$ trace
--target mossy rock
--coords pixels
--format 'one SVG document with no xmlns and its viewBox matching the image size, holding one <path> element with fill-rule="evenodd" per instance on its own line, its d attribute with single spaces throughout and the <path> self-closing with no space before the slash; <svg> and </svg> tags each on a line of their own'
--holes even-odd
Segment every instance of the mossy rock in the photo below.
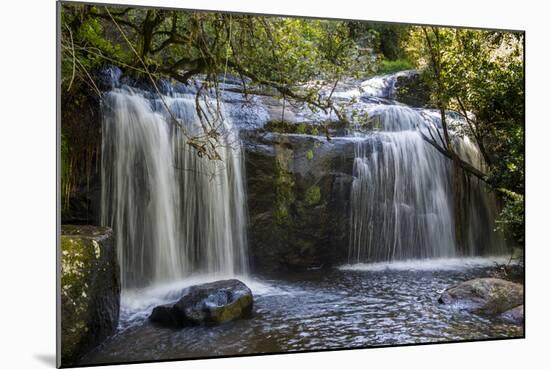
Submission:
<svg viewBox="0 0 550 369">
<path fill-rule="evenodd" d="M 307 206 L 311 206 L 315 205 L 319 203 L 321 199 L 321 191 L 319 186 L 315 185 L 313 185 L 306 190 L 305 194 L 304 201 Z"/>
<path fill-rule="evenodd" d="M 264 126 L 264 130 L 268 132 L 281 133 L 286 134 L 290 133 L 295 134 L 320 135 L 322 131 L 317 123 L 308 123 L 304 122 L 298 123 L 280 120 L 278 121 L 271 121 L 267 122 Z"/>
<path fill-rule="evenodd" d="M 62 365 L 74 365 L 82 355 L 99 344 L 116 330 L 118 324 L 120 303 L 120 285 L 119 266 L 110 228 L 89 226 L 63 225 L 61 235 L 61 331 Z"/>
<path fill-rule="evenodd" d="M 178 302 L 172 305 L 162 305 L 154 308 L 149 318 L 153 322 L 163 326 L 178 328 L 190 325 L 215 325 L 238 319 L 249 317 L 251 315 L 253 307 L 253 298 L 251 290 L 241 281 L 234 279 L 224 280 L 189 287 L 182 292 L 182 296 Z"/>
<path fill-rule="evenodd" d="M 468 311 L 485 315 L 496 315 L 501 314 L 513 308 L 523 304 L 524 292 L 523 285 L 516 283 L 496 278 L 478 278 L 463 282 L 444 291 L 439 299 L 440 303 L 446 304 Z"/>
</svg>

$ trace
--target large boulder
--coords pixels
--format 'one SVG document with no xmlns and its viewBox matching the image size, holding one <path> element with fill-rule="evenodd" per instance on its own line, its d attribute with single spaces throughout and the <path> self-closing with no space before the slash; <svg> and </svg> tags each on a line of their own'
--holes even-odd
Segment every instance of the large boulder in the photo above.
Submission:
<svg viewBox="0 0 550 369">
<path fill-rule="evenodd" d="M 501 316 L 502 319 L 506 321 L 511 323 L 520 325 L 524 323 L 524 305 L 520 305 L 503 313 Z"/>
<path fill-rule="evenodd" d="M 463 282 L 455 286 L 446 289 L 439 298 L 440 303 L 451 305 L 462 310 L 488 315 L 497 315 L 523 304 L 524 292 L 523 285 L 496 278 L 478 278 Z"/>
<path fill-rule="evenodd" d="M 251 290 L 241 281 L 234 279 L 229 279 L 188 287 L 182 291 L 182 297 L 174 304 L 163 305 L 155 307 L 149 317 L 150 321 L 164 326 L 175 327 L 181 327 L 191 325 L 214 325 L 237 319 L 249 317 L 251 315 L 253 307 L 253 298 Z"/>
<path fill-rule="evenodd" d="M 85 353 L 99 344 L 110 335 L 114 333 L 118 325 L 121 287 L 120 283 L 119 266 L 111 229 L 104 227 L 63 225 L 61 231 L 61 356 L 62 365 L 72 365 Z"/>
</svg>

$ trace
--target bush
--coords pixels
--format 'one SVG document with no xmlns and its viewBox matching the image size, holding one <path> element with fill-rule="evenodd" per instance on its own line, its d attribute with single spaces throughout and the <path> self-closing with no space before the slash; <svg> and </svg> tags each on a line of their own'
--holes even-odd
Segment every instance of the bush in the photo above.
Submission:
<svg viewBox="0 0 550 369">
<path fill-rule="evenodd" d="M 504 206 L 496 222 L 496 229 L 501 231 L 507 240 L 514 240 L 522 248 L 525 242 L 524 237 L 524 229 L 525 225 L 524 220 L 524 196 L 504 189 L 500 189 L 500 192 L 504 194 Z"/>
<path fill-rule="evenodd" d="M 388 60 L 382 60 L 380 64 L 377 69 L 377 74 L 390 74 L 405 70 L 413 69 L 414 67 L 412 63 L 406 59 L 399 59 L 394 61 Z"/>
</svg>

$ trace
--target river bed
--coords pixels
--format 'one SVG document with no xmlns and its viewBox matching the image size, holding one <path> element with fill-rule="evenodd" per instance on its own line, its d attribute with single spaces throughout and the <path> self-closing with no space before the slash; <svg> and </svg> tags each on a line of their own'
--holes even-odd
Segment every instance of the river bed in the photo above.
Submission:
<svg viewBox="0 0 550 369">
<path fill-rule="evenodd" d="M 118 332 L 101 346 L 83 358 L 79 364 L 89 364 L 192 358 L 233 355 L 307 351 L 314 350 L 371 347 L 404 344 L 523 337 L 523 327 L 507 323 L 495 318 L 487 318 L 454 310 L 437 302 L 440 292 L 449 286 L 471 278 L 489 276 L 495 271 L 494 260 L 470 258 L 422 262 L 417 261 L 386 264 L 359 265 L 289 274 L 282 276 L 259 276 L 244 279 L 254 292 L 254 313 L 251 319 L 235 321 L 213 327 L 190 327 L 176 330 L 158 327 L 148 322 L 147 317 L 155 304 L 177 299 L 177 287 L 173 285 L 140 294 L 135 292 L 124 296 Z M 195 280 L 188 280 L 184 285 L 193 284 Z"/>
</svg>

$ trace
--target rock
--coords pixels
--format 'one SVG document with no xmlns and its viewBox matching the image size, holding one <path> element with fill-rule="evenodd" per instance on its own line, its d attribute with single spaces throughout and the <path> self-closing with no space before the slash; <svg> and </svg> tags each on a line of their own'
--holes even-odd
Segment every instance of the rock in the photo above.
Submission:
<svg viewBox="0 0 550 369">
<path fill-rule="evenodd" d="M 166 304 L 157 306 L 153 309 L 151 314 L 148 319 L 153 322 L 163 326 L 174 327 L 185 326 L 185 321 L 181 317 L 177 310 L 175 310 L 173 304 Z"/>
<path fill-rule="evenodd" d="M 396 74 L 394 88 L 394 98 L 395 100 L 413 107 L 423 107 L 429 104 L 430 94 L 429 87 L 418 72 L 413 70 L 414 71 L 404 71 Z"/>
<path fill-rule="evenodd" d="M 452 305 L 462 310 L 488 315 L 497 315 L 505 312 L 523 303 L 524 290 L 522 285 L 504 280 L 495 278 L 479 278 L 466 281 L 445 290 L 439 299 L 440 303 Z"/>
<path fill-rule="evenodd" d="M 520 325 L 524 323 L 524 305 L 520 305 L 507 311 L 500 315 L 502 319 L 511 323 Z"/>
<path fill-rule="evenodd" d="M 347 259 L 349 199 L 354 156 L 354 145 L 352 141 L 335 137 L 328 142 L 325 137 L 305 134 L 268 133 L 258 134 L 249 131 L 242 139 L 245 145 L 249 219 L 249 247 L 254 267 L 264 272 L 293 270 L 300 271 L 321 266 L 328 267 L 333 264 L 343 262 Z"/>
<path fill-rule="evenodd" d="M 99 344 L 115 331 L 118 325 L 121 289 L 119 267 L 111 229 L 104 227 L 63 225 L 61 231 L 61 357 L 63 366 L 74 364 L 81 356 Z"/>
<path fill-rule="evenodd" d="M 182 296 L 179 301 L 171 305 L 163 305 L 155 307 L 149 317 L 150 321 L 164 326 L 175 327 L 180 327 L 190 325 L 215 325 L 234 320 L 248 317 L 251 315 L 253 307 L 253 298 L 251 290 L 241 281 L 234 279 L 229 279 L 188 287 L 182 292 Z"/>
</svg>

